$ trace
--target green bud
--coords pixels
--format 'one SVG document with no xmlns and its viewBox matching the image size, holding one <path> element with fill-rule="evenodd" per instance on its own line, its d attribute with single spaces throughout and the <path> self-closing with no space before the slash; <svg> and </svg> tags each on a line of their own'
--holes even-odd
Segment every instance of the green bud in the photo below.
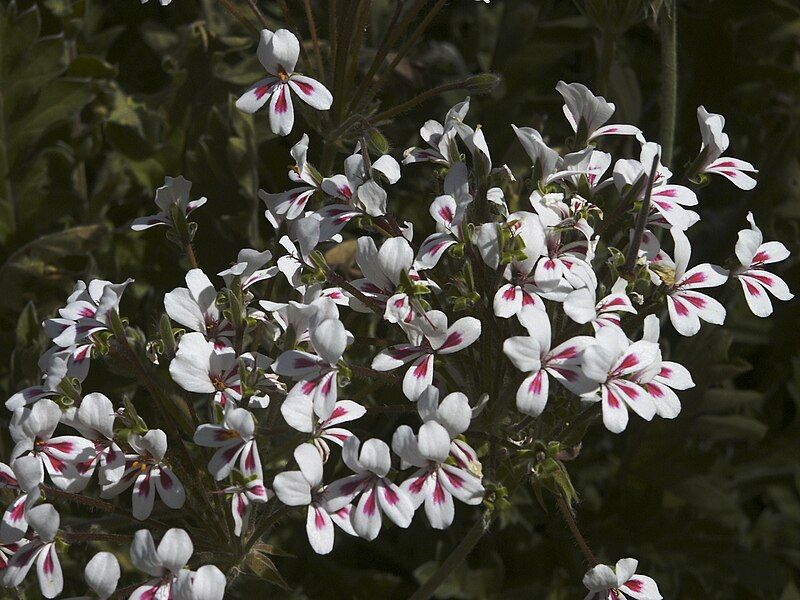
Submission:
<svg viewBox="0 0 800 600">
<path fill-rule="evenodd" d="M 382 133 L 376 129 L 373 128 L 368 131 L 366 135 L 366 139 L 369 146 L 378 154 L 383 155 L 389 152 L 390 146 L 388 141 Z"/>
</svg>

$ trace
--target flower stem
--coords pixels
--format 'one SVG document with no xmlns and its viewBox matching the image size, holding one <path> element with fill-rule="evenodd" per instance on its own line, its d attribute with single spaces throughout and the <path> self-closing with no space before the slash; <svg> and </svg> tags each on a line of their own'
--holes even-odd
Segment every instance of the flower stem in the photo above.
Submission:
<svg viewBox="0 0 800 600">
<path fill-rule="evenodd" d="M 461 541 L 434 573 L 408 600 L 427 600 L 433 596 L 436 591 L 446 580 L 464 561 L 489 529 L 492 521 L 493 511 L 486 511 L 464 536 Z"/>
<path fill-rule="evenodd" d="M 260 23 L 263 28 L 269 28 L 270 24 L 268 20 L 262 11 L 258 7 L 255 0 L 247 0 L 248 3 L 253 13 Z"/>
<path fill-rule="evenodd" d="M 318 73 L 321 79 L 325 80 L 326 78 L 324 64 L 320 48 L 315 19 L 312 10 L 310 0 L 303 0 L 304 9 L 309 30 L 312 42 L 312 45 L 317 63 Z"/>
<path fill-rule="evenodd" d="M 667 0 L 662 9 L 662 16 L 659 26 L 661 53 L 662 90 L 661 97 L 662 104 L 660 130 L 660 141 L 662 149 L 662 162 L 669 167 L 672 161 L 673 155 L 676 124 L 677 100 L 677 7 L 675 0 Z"/>
<path fill-rule="evenodd" d="M 650 210 L 652 191 L 656 174 L 660 160 L 660 155 L 655 154 L 651 168 L 643 201 L 636 220 L 634 235 L 628 248 L 625 262 L 620 270 L 620 274 L 624 276 L 632 274 L 638 256 L 638 252 L 641 245 L 648 216 Z"/>
<path fill-rule="evenodd" d="M 587 542 L 581 533 L 573 516 L 572 511 L 566 502 L 561 496 L 557 496 L 556 501 L 559 509 L 573 537 L 578 545 L 588 564 L 593 567 L 599 563 L 589 547 Z"/>
<path fill-rule="evenodd" d="M 245 28 L 249 30 L 253 33 L 258 33 L 258 28 L 249 21 L 238 9 L 230 0 L 220 0 L 220 2 L 224 8 L 230 12 Z"/>
</svg>

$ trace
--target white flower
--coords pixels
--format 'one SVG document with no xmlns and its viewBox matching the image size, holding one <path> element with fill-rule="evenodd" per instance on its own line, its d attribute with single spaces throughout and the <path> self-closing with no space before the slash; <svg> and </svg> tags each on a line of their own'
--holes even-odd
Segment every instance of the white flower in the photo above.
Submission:
<svg viewBox="0 0 800 600">
<path fill-rule="evenodd" d="M 16 444 L 12 452 L 13 459 L 28 454 L 40 460 L 54 484 L 60 489 L 72 492 L 79 491 L 86 487 L 89 481 L 88 475 L 77 468 L 78 464 L 95 457 L 94 445 L 89 440 L 76 436 L 52 436 L 60 421 L 62 412 L 56 403 L 48 399 L 43 399 L 28 407 L 20 408 L 14 411 L 9 428 L 10 433 Z"/>
<path fill-rule="evenodd" d="M 721 156 L 729 147 L 729 137 L 724 132 L 725 120 L 722 115 L 710 113 L 701 105 L 697 110 L 697 117 L 701 132 L 702 142 L 700 153 L 701 161 L 699 172 L 719 174 L 733 182 L 737 187 L 743 190 L 752 190 L 757 184 L 755 179 L 745 173 L 749 172 L 754 173 L 759 172 L 752 164 L 740 159 Z"/>
<path fill-rule="evenodd" d="M 55 598 L 61 593 L 63 586 L 63 577 L 60 562 L 56 552 L 55 537 L 60 525 L 60 515 L 51 504 L 41 504 L 28 510 L 28 522 L 36 535 L 14 553 L 2 575 L 2 584 L 6 587 L 19 587 L 35 562 L 41 593 L 46 598 Z"/>
<path fill-rule="evenodd" d="M 254 437 L 255 429 L 255 421 L 252 414 L 244 408 L 235 408 L 230 404 L 226 404 L 222 423 L 218 425 L 202 424 L 198 427 L 194 435 L 194 442 L 201 446 L 217 448 L 208 465 L 208 469 L 217 481 L 229 476 L 238 458 L 239 464 L 239 469 L 245 477 L 255 476 L 259 479 L 263 478 L 261 463 L 256 442 Z"/>
<path fill-rule="evenodd" d="M 192 269 L 185 275 L 186 288 L 177 288 L 165 294 L 164 299 L 165 310 L 171 319 L 192 331 L 201 333 L 208 340 L 214 342 L 216 348 L 220 349 L 231 345 L 231 340 L 234 334 L 233 328 L 229 321 L 223 317 L 216 303 L 217 297 L 217 292 L 210 280 L 200 269 Z"/>
<path fill-rule="evenodd" d="M 751 225 L 750 229 L 741 230 L 738 234 L 738 240 L 735 247 L 735 254 L 741 265 L 731 270 L 731 277 L 738 279 L 744 292 L 746 300 L 750 309 L 756 316 L 763 317 L 769 316 L 773 311 L 772 303 L 767 292 L 768 291 L 779 300 L 788 301 L 794 297 L 787 285 L 781 278 L 765 270 L 764 266 L 785 260 L 790 254 L 784 244 L 776 241 L 764 243 L 762 232 L 756 225 L 752 213 L 748 212 L 747 218 Z"/>
<path fill-rule="evenodd" d="M 579 83 L 567 84 L 563 81 L 559 81 L 556 88 L 565 100 L 563 111 L 574 132 L 584 131 L 587 141 L 606 135 L 631 135 L 640 136 L 642 131 L 631 125 L 618 124 L 614 125 L 605 125 L 615 110 L 615 104 L 606 101 L 603 97 L 596 96 L 585 86 Z"/>
<path fill-rule="evenodd" d="M 207 202 L 207 198 L 203 197 L 190 202 L 190 192 L 192 183 L 181 176 L 177 177 L 165 177 L 165 184 L 156 190 L 155 202 L 160 210 L 157 214 L 150 216 L 137 218 L 132 222 L 131 229 L 138 231 L 144 230 L 157 225 L 172 225 L 172 219 L 170 213 L 172 206 L 177 206 L 178 210 L 186 217 L 196 209 L 202 206 Z"/>
<path fill-rule="evenodd" d="M 357 535 L 351 523 L 351 507 L 347 505 L 333 510 L 327 507 L 325 488 L 322 484 L 323 470 L 323 463 L 318 451 L 311 444 L 302 444 L 294 450 L 294 457 L 300 470 L 296 471 L 286 471 L 278 474 L 273 481 L 273 488 L 280 501 L 290 506 L 307 506 L 306 530 L 310 545 L 319 554 L 327 554 L 332 550 L 334 541 L 333 522 L 350 535 Z"/>
<path fill-rule="evenodd" d="M 108 498 L 116 496 L 133 484 L 132 514 L 136 519 L 143 520 L 149 517 L 153 509 L 156 492 L 163 502 L 172 509 L 182 508 L 186 498 L 184 487 L 172 471 L 163 461 L 167 448 L 166 434 L 161 429 L 151 429 L 143 436 L 132 434 L 128 442 L 137 454 L 127 455 L 125 470 L 119 481 L 102 487 L 101 497 Z"/>
<path fill-rule="evenodd" d="M 654 580 L 647 576 L 636 574 L 638 560 L 627 558 L 617 562 L 614 568 L 601 564 L 595 566 L 588 571 L 583 579 L 584 585 L 590 590 L 584 600 L 624 600 L 628 598 L 636 600 L 661 600 L 662 597 Z"/>
<path fill-rule="evenodd" d="M 342 455 L 345 463 L 355 474 L 333 482 L 326 490 L 327 511 L 337 511 L 348 506 L 360 493 L 361 496 L 352 514 L 353 527 L 358 535 L 368 540 L 374 540 L 380 532 L 383 513 L 400 528 L 408 528 L 413 517 L 414 507 L 407 493 L 386 478 L 391 466 L 389 447 L 382 441 L 377 439 L 366 440 L 359 454 L 360 441 L 353 435 L 344 443 Z"/>
<path fill-rule="evenodd" d="M 261 33 L 257 54 L 259 60 L 269 75 L 252 85 L 236 102 L 236 107 L 245 112 L 252 114 L 269 102 L 269 114 L 270 126 L 273 133 L 284 136 L 291 132 L 294 122 L 294 112 L 290 89 L 309 106 L 318 110 L 329 110 L 333 101 L 332 95 L 320 82 L 295 72 L 295 68 L 299 55 L 299 42 L 295 35 L 283 28 L 273 32 L 265 28 Z"/>
</svg>

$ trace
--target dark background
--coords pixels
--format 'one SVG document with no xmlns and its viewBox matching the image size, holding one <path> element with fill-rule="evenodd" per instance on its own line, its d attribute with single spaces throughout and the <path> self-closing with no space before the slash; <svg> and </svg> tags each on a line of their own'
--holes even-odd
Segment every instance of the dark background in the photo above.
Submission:
<svg viewBox="0 0 800 600">
<path fill-rule="evenodd" d="M 270 135 L 265 111 L 249 119 L 231 105 L 245 87 L 260 77 L 253 37 L 212 0 L 175 0 L 166 8 L 134 1 L 23 1 L 0 8 L 0 178 L 0 391 L 5 397 L 36 380 L 35 360 L 46 346 L 37 324 L 63 302 L 77 278 L 137 279 L 123 301 L 123 314 L 149 332 L 162 312 L 162 293 L 182 284 L 184 268 L 158 228 L 137 235 L 128 230 L 131 218 L 155 212 L 152 197 L 165 176 L 182 174 L 194 183 L 193 197 L 208 196 L 209 204 L 198 212 L 197 256 L 207 274 L 226 268 L 241 247 L 267 248 L 273 241 L 256 190 L 286 190 L 290 148 L 307 128 L 300 112 L 292 134 L 283 140 Z M 667 332 L 668 355 L 689 367 L 699 387 L 681 395 L 684 412 L 674 421 L 633 422 L 620 437 L 595 426 L 585 440 L 582 455 L 568 466 L 581 500 L 578 520 L 595 553 L 608 564 L 628 555 L 640 559 L 640 571 L 655 577 L 665 598 L 800 598 L 800 420 L 800 309 L 797 301 L 778 303 L 771 319 L 752 317 L 738 291 L 725 300 L 729 315 L 724 329 L 706 325 L 699 336 L 686 340 Z M 638 124 L 649 139 L 657 139 L 661 116 L 661 57 L 654 2 L 591 2 L 545 1 L 484 3 L 451 0 L 396 69 L 380 96 L 383 109 L 440 83 L 487 70 L 503 76 L 501 85 L 489 95 L 474 97 L 468 122 L 482 124 L 496 163 L 508 162 L 519 175 L 529 166 L 508 125 L 536 126 L 555 141 L 568 135 L 555 85 L 559 79 L 583 82 L 618 104 L 615 120 Z M 725 115 L 733 156 L 753 162 L 760 171 L 756 190 L 746 194 L 720 178 L 700 192 L 702 222 L 691 230 L 695 262 L 728 260 L 750 209 L 768 239 L 783 240 L 794 255 L 777 269 L 797 294 L 800 205 L 800 5 L 792 0 L 694 0 L 678 3 L 678 113 L 673 171 L 679 175 L 700 149 L 696 106 Z M 468 529 L 473 513 L 459 505 L 453 528 L 435 534 L 418 518 L 408 533 L 390 529 L 372 544 L 339 536 L 333 555 L 321 559 L 309 551 L 299 519 L 280 526 L 269 543 L 290 556 L 273 557 L 293 593 L 243 574 L 231 598 L 254 593 L 297 598 L 405 598 Z M 547 514 L 525 490 L 440 595 L 455 598 L 579 598 L 585 565 L 553 508 Z M 396 156 L 418 140 L 417 129 L 428 118 L 440 118 L 464 93 L 454 92 L 410 110 L 382 128 Z M 418 221 L 426 217 L 432 187 L 424 167 L 407 169 L 389 199 L 401 216 Z M 364 38 L 366 59 L 382 35 L 394 3 L 375 0 Z M 65 593 L 84 591 L 78 578 L 86 548 L 72 547 L 63 559 L 69 579 Z M 128 383 L 96 368 L 84 388 L 114 394 Z M 607 72 L 598 64 L 603 39 L 615 39 L 614 61 Z M 313 2 L 324 43 L 328 2 Z M 259 2 L 268 17 L 283 26 L 282 15 L 273 2 Z M 305 36 L 302 3 L 288 2 Z M 318 136 L 312 135 L 310 159 L 319 161 Z M 636 8 L 629 23 L 620 15 L 629 6 Z M 246 2 L 233 0 L 249 18 Z"/>
</svg>

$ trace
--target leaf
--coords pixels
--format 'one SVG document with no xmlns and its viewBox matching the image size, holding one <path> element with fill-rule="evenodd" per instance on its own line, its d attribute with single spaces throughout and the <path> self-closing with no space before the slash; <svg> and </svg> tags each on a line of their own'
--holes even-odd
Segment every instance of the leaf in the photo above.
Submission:
<svg viewBox="0 0 800 600">
<path fill-rule="evenodd" d="M 291 589 L 284 579 L 271 559 L 261 552 L 257 551 L 251 551 L 245 561 L 246 566 L 250 569 L 253 574 L 288 591 Z"/>
<path fill-rule="evenodd" d="M 695 420 L 695 427 L 708 439 L 719 441 L 757 441 L 763 438 L 768 429 L 767 425 L 753 418 L 739 415 L 702 415 Z"/>
</svg>

